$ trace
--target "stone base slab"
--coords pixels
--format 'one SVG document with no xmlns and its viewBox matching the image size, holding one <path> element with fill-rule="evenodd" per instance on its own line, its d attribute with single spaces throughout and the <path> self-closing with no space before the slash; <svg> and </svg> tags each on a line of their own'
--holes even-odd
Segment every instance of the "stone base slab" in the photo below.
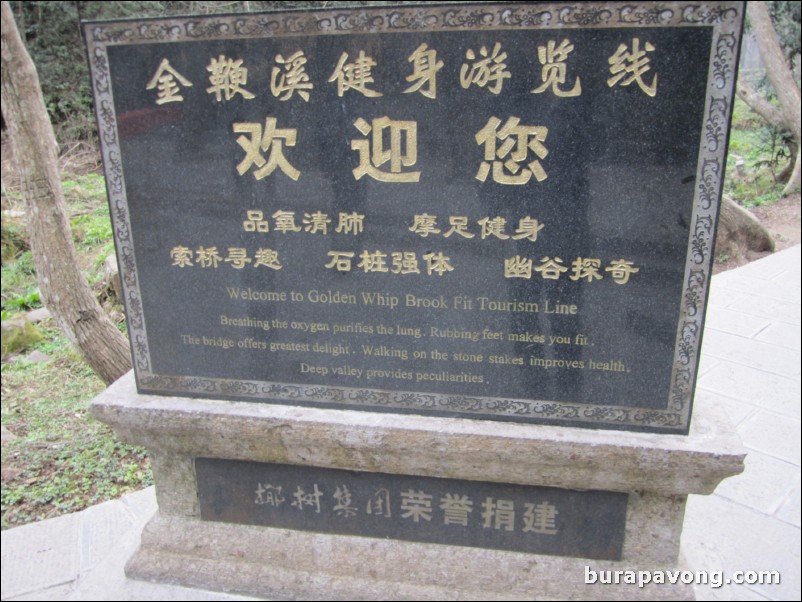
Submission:
<svg viewBox="0 0 802 602">
<path fill-rule="evenodd" d="M 694 600 L 691 585 L 650 585 L 639 589 L 637 585 L 585 584 L 585 566 L 595 570 L 622 570 L 622 563 L 534 555 L 473 548 L 425 544 L 347 536 L 336 536 L 269 528 L 206 522 L 156 515 L 143 532 L 142 545 L 126 566 L 126 573 L 131 578 L 281 599 L 348 600 L 539 600 L 543 599 L 566 600 Z M 659 568 L 627 563 L 629 569 Z"/>
<path fill-rule="evenodd" d="M 359 599 L 692 599 L 691 586 L 585 585 L 585 570 L 676 570 L 686 497 L 689 493 L 710 494 L 722 479 L 742 472 L 744 449 L 723 415 L 703 410 L 695 414 L 690 436 L 663 435 L 361 412 L 137 394 L 131 373 L 102 393 L 92 404 L 93 415 L 114 427 L 125 441 L 149 448 L 160 511 L 143 532 L 142 544 L 126 569 L 130 577 L 277 598 Z M 202 457 L 586 490 L 619 491 L 629 495 L 622 561 L 603 561 L 340 535 L 328 535 L 275 528 L 201 521 L 193 460 Z"/>
</svg>

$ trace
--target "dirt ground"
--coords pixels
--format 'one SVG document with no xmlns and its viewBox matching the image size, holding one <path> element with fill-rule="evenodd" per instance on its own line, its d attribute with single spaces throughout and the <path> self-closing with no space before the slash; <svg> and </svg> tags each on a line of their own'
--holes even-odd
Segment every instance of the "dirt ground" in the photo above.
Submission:
<svg viewBox="0 0 802 602">
<path fill-rule="evenodd" d="M 771 205 L 761 206 L 750 209 L 751 212 L 771 234 L 775 242 L 775 252 L 800 244 L 802 238 L 800 234 L 802 215 L 800 208 L 800 192 L 781 199 Z M 729 257 L 727 261 L 723 262 L 716 260 L 714 266 L 714 274 L 741 266 L 770 254 L 770 252 L 748 252 L 741 256 Z"/>
</svg>

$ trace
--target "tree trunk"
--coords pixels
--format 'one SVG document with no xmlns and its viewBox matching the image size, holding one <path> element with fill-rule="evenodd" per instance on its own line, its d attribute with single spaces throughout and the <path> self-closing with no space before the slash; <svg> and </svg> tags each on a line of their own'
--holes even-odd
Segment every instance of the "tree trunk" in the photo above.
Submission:
<svg viewBox="0 0 802 602">
<path fill-rule="evenodd" d="M 28 205 L 28 231 L 42 299 L 69 340 L 77 346 L 92 369 L 109 385 L 131 368 L 129 348 L 125 337 L 111 322 L 92 294 L 87 282 L 79 268 L 67 217 L 57 164 L 57 145 L 42 96 L 36 69 L 21 40 L 8 3 L 4 1 L 2 7 L 2 105 L 14 149 L 14 156 L 20 176 L 23 195 Z"/>
<path fill-rule="evenodd" d="M 802 189 L 802 181 L 800 170 L 800 164 L 802 161 L 802 157 L 798 148 L 793 171 L 782 193 L 783 196 L 788 195 L 795 191 Z"/>
<path fill-rule="evenodd" d="M 787 64 L 774 28 L 766 3 L 761 1 L 750 1 L 747 6 L 748 14 L 758 45 L 768 78 L 780 103 L 780 110 L 784 126 L 790 131 L 793 136 L 798 148 L 802 147 L 802 106 L 799 89 Z M 787 194 L 799 188 L 799 154 L 797 154 L 794 174 L 782 194 Z"/>
<path fill-rule="evenodd" d="M 775 251 L 775 242 L 770 234 L 752 214 L 727 197 L 723 197 L 719 217 L 719 224 L 716 239 L 715 256 L 725 255 L 731 257 L 737 257 L 752 252 Z"/>
<path fill-rule="evenodd" d="M 775 182 L 784 183 L 788 184 L 789 180 L 791 180 L 793 175 L 794 169 L 798 163 L 797 155 L 799 151 L 793 139 L 788 139 L 787 144 L 789 155 L 789 162 L 777 176 L 776 175 Z"/>
</svg>

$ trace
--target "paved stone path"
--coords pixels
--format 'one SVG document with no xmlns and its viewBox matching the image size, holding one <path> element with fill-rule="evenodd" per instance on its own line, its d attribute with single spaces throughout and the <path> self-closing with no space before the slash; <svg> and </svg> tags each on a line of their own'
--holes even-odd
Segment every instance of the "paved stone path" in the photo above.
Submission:
<svg viewBox="0 0 802 602">
<path fill-rule="evenodd" d="M 717 404 L 729 414 L 748 451 L 744 474 L 725 480 L 712 496 L 690 496 L 681 544 L 686 569 L 722 571 L 722 578 L 732 578 L 737 571 L 780 571 L 780 585 L 729 584 L 719 588 L 696 586 L 699 600 L 800 600 L 800 355 L 800 245 L 737 269 L 714 276 L 704 340 L 696 404 Z M 123 566 L 137 545 L 142 527 L 157 509 L 153 487 L 79 512 L 2 532 L 2 600 L 245 600 L 249 598 L 179 587 L 133 581 L 124 577 Z"/>
<path fill-rule="evenodd" d="M 702 350 L 702 359 L 695 403 L 718 405 L 726 410 L 748 450 L 745 473 L 723 481 L 712 496 L 689 496 L 681 548 L 688 567 L 697 570 L 724 570 L 724 577 L 732 577 L 735 571 L 779 570 L 782 580 L 779 585 L 732 585 L 716 588 L 697 587 L 697 598 L 709 600 L 800 600 L 800 245 L 714 277 Z"/>
</svg>

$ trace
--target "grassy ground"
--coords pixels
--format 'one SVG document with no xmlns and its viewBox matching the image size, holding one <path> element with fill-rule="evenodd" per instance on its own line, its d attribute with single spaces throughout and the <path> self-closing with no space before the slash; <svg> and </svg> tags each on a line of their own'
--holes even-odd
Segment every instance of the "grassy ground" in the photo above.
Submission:
<svg viewBox="0 0 802 602">
<path fill-rule="evenodd" d="M 2 425 L 13 436 L 2 444 L 2 529 L 78 510 L 146 486 L 152 482 L 148 460 L 143 450 L 120 443 L 110 429 L 93 419 L 87 411 L 90 400 L 105 387 L 102 381 L 96 377 L 50 318 L 36 326 L 43 338 L 30 349 L 2 362 Z M 80 264 L 97 296 L 112 316 L 122 317 L 122 310 L 105 282 L 102 261 L 114 252 L 103 178 L 97 172 L 65 176 L 63 183 Z M 28 248 L 24 225 L 24 205 L 18 191 L 4 184 L 10 179 L 4 173 L 2 245 L 2 320 L 41 306 L 31 253 Z M 36 350 L 47 356 L 47 362 L 34 361 L 30 353 Z"/>
</svg>

